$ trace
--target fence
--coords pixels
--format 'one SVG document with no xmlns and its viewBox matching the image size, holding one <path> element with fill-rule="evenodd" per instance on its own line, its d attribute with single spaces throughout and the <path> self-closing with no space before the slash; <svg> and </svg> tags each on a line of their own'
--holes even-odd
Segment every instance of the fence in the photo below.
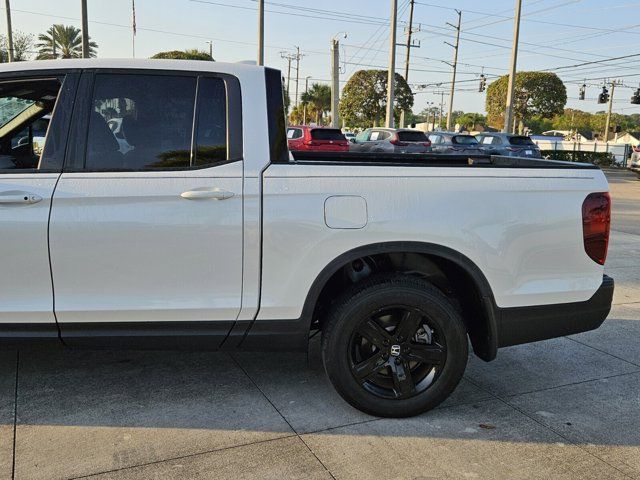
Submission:
<svg viewBox="0 0 640 480">
<path fill-rule="evenodd" d="M 605 142 L 585 141 L 579 142 L 559 140 L 541 140 L 533 138 L 531 139 L 538 145 L 541 150 L 547 150 L 587 152 L 608 152 L 615 156 L 615 165 L 626 167 L 628 159 L 631 153 L 631 146 L 627 144 L 620 144 Z"/>
</svg>

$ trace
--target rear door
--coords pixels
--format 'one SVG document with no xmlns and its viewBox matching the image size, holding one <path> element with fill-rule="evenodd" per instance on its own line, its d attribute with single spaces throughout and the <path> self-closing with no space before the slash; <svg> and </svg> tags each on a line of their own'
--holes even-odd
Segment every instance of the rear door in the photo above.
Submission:
<svg viewBox="0 0 640 480">
<path fill-rule="evenodd" d="M 2 275 L 0 275 L 0 328 L 4 335 L 57 335 L 53 310 L 53 296 L 47 239 L 47 228 L 52 195 L 61 170 L 78 75 L 70 73 L 66 75 L 53 75 L 28 77 L 0 76 L 0 239 Z"/>
<path fill-rule="evenodd" d="M 345 151 L 348 147 L 348 143 L 345 136 L 339 129 L 325 128 L 315 128 L 310 130 L 311 143 L 313 150 L 324 151 Z"/>
<path fill-rule="evenodd" d="M 515 156 L 533 157 L 535 158 L 540 156 L 539 148 L 529 137 L 525 136 L 513 136 L 508 139 L 510 145 L 510 149 Z"/>
<path fill-rule="evenodd" d="M 64 339 L 102 336 L 118 322 L 121 336 L 164 335 L 173 331 L 205 333 L 213 346 L 227 334 L 240 309 L 242 266 L 242 153 L 240 89 L 237 79 L 224 75 L 200 76 L 182 73 L 132 72 L 84 74 L 81 82 L 86 102 L 76 107 L 82 113 L 74 118 L 75 138 L 87 140 L 76 142 L 69 152 L 53 200 L 50 228 L 51 263 L 56 298 L 55 311 Z M 121 118 L 121 139 L 117 139 L 107 124 L 111 118 Z"/>
</svg>

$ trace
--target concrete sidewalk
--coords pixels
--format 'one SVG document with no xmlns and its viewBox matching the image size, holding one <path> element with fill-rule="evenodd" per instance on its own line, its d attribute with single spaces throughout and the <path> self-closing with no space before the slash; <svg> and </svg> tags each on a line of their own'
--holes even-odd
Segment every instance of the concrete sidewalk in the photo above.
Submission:
<svg viewBox="0 0 640 480">
<path fill-rule="evenodd" d="M 640 181 L 624 171 L 609 174 L 616 211 L 607 271 L 616 281 L 615 305 L 606 323 L 594 332 L 501 350 L 496 361 L 487 364 L 471 356 L 465 378 L 452 397 L 436 410 L 412 419 L 390 420 L 370 417 L 348 406 L 333 390 L 322 371 L 316 342 L 310 356 L 289 354 L 242 354 L 169 352 L 47 351 L 0 351 L 0 478 L 33 479 L 92 478 L 101 479 L 292 479 L 339 478 L 343 479 L 578 478 L 640 478 Z"/>
</svg>

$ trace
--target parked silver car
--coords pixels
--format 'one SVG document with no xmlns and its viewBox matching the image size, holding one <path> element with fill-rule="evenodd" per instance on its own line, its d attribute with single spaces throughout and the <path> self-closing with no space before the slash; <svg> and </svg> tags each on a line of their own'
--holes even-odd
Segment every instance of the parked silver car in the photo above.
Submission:
<svg viewBox="0 0 640 480">
<path fill-rule="evenodd" d="M 350 139 L 350 152 L 374 152 L 397 153 L 427 153 L 431 152 L 431 143 L 424 132 L 418 130 L 406 129 L 376 128 L 369 128 L 358 134 L 354 139 Z"/>
<path fill-rule="evenodd" d="M 453 132 L 433 132 L 428 134 L 428 137 L 431 142 L 433 152 L 438 153 L 469 155 L 477 155 L 484 154 L 477 140 L 474 136 L 467 134 L 461 134 Z"/>
<path fill-rule="evenodd" d="M 495 133 L 479 133 L 476 137 L 481 147 L 487 154 L 494 155 L 541 158 L 542 156 L 539 147 L 527 136 L 505 133 Z"/>
</svg>

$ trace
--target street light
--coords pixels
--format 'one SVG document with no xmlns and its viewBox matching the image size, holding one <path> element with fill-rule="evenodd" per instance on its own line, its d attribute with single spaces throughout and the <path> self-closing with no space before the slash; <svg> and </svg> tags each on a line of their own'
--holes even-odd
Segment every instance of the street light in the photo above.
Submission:
<svg viewBox="0 0 640 480">
<path fill-rule="evenodd" d="M 212 53 L 213 43 L 212 41 L 206 41 L 205 44 L 206 42 L 209 46 L 209 54 L 212 59 L 213 59 Z"/>
</svg>

